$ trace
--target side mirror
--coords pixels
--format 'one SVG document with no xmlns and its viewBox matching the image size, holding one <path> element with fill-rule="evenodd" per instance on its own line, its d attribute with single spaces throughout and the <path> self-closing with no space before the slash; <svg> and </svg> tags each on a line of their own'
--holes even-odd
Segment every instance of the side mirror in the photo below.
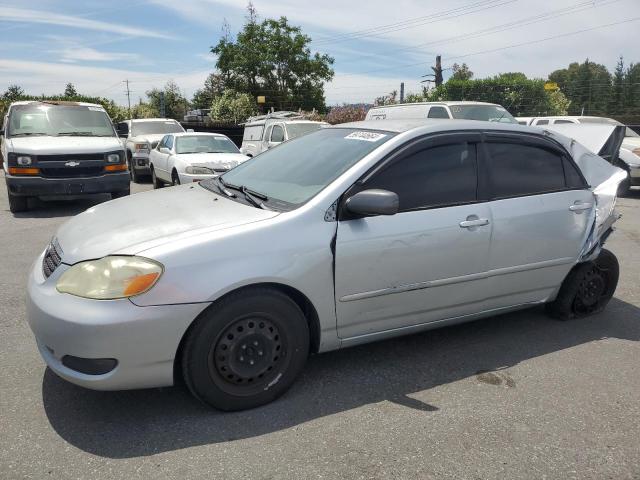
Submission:
<svg viewBox="0 0 640 480">
<path fill-rule="evenodd" d="M 194 129 L 193 128 L 189 128 L 185 130 L 187 131 L 186 132 L 190 133 L 194 133 Z"/>
<path fill-rule="evenodd" d="M 269 141 L 267 146 L 269 147 L 267 148 L 272 148 L 277 146 L 281 144 L 279 143 L 283 143 L 281 142 L 275 142 Z"/>
<path fill-rule="evenodd" d="M 159 147 L 159 152 L 166 154 L 170 154 L 172 152 L 166 147 L 161 147 L 160 149 Z"/>
<path fill-rule="evenodd" d="M 379 189 L 369 189 L 357 193 L 346 200 L 345 206 L 348 212 L 355 215 L 360 216 L 394 215 L 399 211 L 399 198 L 397 194 L 390 191 Z"/>
<path fill-rule="evenodd" d="M 120 123 L 116 125 L 116 131 L 119 137 L 124 138 L 122 137 L 126 138 L 128 135 L 129 131 L 128 124 L 124 123 Z"/>
</svg>

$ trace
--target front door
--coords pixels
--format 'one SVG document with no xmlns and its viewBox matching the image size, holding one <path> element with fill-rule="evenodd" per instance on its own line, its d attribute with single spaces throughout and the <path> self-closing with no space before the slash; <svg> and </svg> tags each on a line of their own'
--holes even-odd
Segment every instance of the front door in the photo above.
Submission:
<svg viewBox="0 0 640 480">
<path fill-rule="evenodd" d="M 485 279 L 491 232 L 490 211 L 478 181 L 477 135 L 449 135 L 418 141 L 389 160 L 361 184 L 353 187 L 347 196 L 361 190 L 377 188 L 392 191 L 400 196 L 400 212 L 392 216 L 377 216 L 339 221 L 336 242 L 335 275 L 336 305 L 339 337 L 350 338 L 472 313 L 486 296 Z"/>
</svg>

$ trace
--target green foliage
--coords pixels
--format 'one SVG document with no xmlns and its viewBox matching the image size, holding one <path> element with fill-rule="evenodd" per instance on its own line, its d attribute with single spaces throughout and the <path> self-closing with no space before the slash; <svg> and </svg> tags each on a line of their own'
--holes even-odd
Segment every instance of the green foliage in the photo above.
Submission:
<svg viewBox="0 0 640 480">
<path fill-rule="evenodd" d="M 338 124 L 350 122 L 360 121 L 364 120 L 369 109 L 369 107 L 364 105 L 345 105 L 333 107 L 326 116 L 326 122 L 333 124 Z"/>
<path fill-rule="evenodd" d="M 210 108 L 212 102 L 214 97 L 222 95 L 225 87 L 224 79 L 221 74 L 214 73 L 210 73 L 207 78 L 202 89 L 199 89 L 194 93 L 191 104 L 194 109 L 199 109 Z"/>
<path fill-rule="evenodd" d="M 392 104 L 398 103 L 398 92 L 395 90 L 388 94 L 380 97 L 377 97 L 374 101 L 374 105 L 377 106 L 391 105 Z"/>
<path fill-rule="evenodd" d="M 16 101 L 23 98 L 25 94 L 24 90 L 19 86 L 15 84 L 9 86 L 2 96 L 2 100 L 10 102 Z"/>
<path fill-rule="evenodd" d="M 568 68 L 554 71 L 549 76 L 550 81 L 558 83 L 560 89 L 571 102 L 568 113 L 572 115 L 579 115 L 583 113 L 587 115 L 606 115 L 610 113 L 612 90 L 612 77 L 605 66 L 591 62 L 587 59 L 584 63 L 571 63 Z"/>
<path fill-rule="evenodd" d="M 131 107 L 131 118 L 133 119 L 156 118 L 160 117 L 160 114 L 154 107 L 147 103 L 141 102 Z"/>
<path fill-rule="evenodd" d="M 214 98 L 211 104 L 211 109 L 210 116 L 214 121 L 223 122 L 227 122 L 237 124 L 246 121 L 247 118 L 257 113 L 257 107 L 254 100 L 249 94 L 243 93 L 239 93 L 231 89 L 227 89 L 221 95 Z"/>
<path fill-rule="evenodd" d="M 449 80 L 470 80 L 473 78 L 474 74 L 469 68 L 465 62 L 460 65 L 455 62 L 452 66 L 453 73 Z"/>
<path fill-rule="evenodd" d="M 189 102 L 182 94 L 177 84 L 173 81 L 168 81 L 162 90 L 155 88 L 146 92 L 151 107 L 161 115 L 162 110 L 161 106 L 162 102 L 162 95 L 164 94 L 165 117 L 183 121 L 184 116 L 189 108 Z"/>
<path fill-rule="evenodd" d="M 78 96 L 78 93 L 75 87 L 72 83 L 67 83 L 64 91 L 63 96 L 69 98 L 74 98 Z"/>
<path fill-rule="evenodd" d="M 325 111 L 324 89 L 324 82 L 332 79 L 334 74 L 332 67 L 334 60 L 326 54 L 312 53 L 309 48 L 310 37 L 302 33 L 300 27 L 290 25 L 285 17 L 258 22 L 254 7 L 249 3 L 249 13 L 246 23 L 234 41 L 227 33 L 210 51 L 218 57 L 216 66 L 224 82 L 224 86 L 249 95 L 254 98 L 263 94 L 266 98 L 265 108 L 316 110 Z"/>
</svg>

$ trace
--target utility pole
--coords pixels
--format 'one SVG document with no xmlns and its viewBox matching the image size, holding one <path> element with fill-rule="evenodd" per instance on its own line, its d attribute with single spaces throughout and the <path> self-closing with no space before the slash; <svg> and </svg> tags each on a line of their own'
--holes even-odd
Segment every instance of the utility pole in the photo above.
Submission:
<svg viewBox="0 0 640 480">
<path fill-rule="evenodd" d="M 441 56 L 437 54 L 436 59 L 436 63 L 435 67 L 431 67 L 434 72 L 435 82 L 436 87 L 438 87 L 443 84 L 443 79 L 441 61 Z"/>
<path fill-rule="evenodd" d="M 129 80 L 127 79 L 123 82 L 126 83 L 126 91 L 128 102 L 128 117 L 131 118 L 131 106 L 130 97 Z"/>
<path fill-rule="evenodd" d="M 166 118 L 165 109 L 165 100 L 164 91 L 160 91 L 162 92 L 159 92 L 160 102 L 160 114 L 161 118 Z"/>
<path fill-rule="evenodd" d="M 405 86 L 404 82 L 401 82 L 400 89 L 400 103 L 402 103 L 404 102 Z"/>
</svg>

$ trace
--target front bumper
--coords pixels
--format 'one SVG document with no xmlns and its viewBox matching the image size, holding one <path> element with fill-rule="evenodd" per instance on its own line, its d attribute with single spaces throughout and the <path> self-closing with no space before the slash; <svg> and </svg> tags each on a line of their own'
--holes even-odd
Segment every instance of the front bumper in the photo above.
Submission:
<svg viewBox="0 0 640 480">
<path fill-rule="evenodd" d="M 150 168 L 149 155 L 145 153 L 144 154 L 140 153 L 132 153 L 132 159 L 130 164 L 130 168 L 135 168 L 136 172 L 145 173 L 150 173 Z"/>
<path fill-rule="evenodd" d="M 181 184 L 198 182 L 220 176 L 217 174 L 209 175 L 180 173 L 178 173 L 179 178 Z"/>
<path fill-rule="evenodd" d="M 119 173 L 110 173 L 95 177 L 69 178 L 52 178 L 17 176 L 5 175 L 7 189 L 12 195 L 21 196 L 60 196 L 105 193 L 109 193 L 127 190 L 130 186 L 130 179 L 127 171 Z"/>
<path fill-rule="evenodd" d="M 208 304 L 191 304 L 138 307 L 127 299 L 115 300 L 93 300 L 60 293 L 55 288 L 56 281 L 68 266 L 61 264 L 47 280 L 42 273 L 43 252 L 34 263 L 28 280 L 27 311 L 28 322 L 35 336 L 41 355 L 46 363 L 56 374 L 72 383 L 88 388 L 99 390 L 119 390 L 168 386 L 173 384 L 173 364 L 179 343 L 189 325 Z M 89 359 L 114 358 L 118 363 L 114 369 L 105 374 L 91 375 L 79 372 L 63 365 L 62 358 L 66 355 Z"/>
</svg>

